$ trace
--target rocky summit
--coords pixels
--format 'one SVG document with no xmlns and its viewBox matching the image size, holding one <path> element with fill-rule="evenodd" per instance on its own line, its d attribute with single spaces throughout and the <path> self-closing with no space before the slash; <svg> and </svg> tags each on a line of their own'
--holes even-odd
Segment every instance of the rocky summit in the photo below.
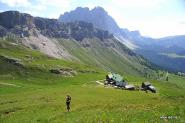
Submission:
<svg viewBox="0 0 185 123">
<path fill-rule="evenodd" d="M 8 32 L 10 32 L 19 36 L 22 37 L 24 36 L 27 37 L 31 35 L 35 35 L 36 36 L 38 31 L 43 35 L 48 37 L 57 38 L 73 38 L 76 40 L 80 41 L 84 39 L 85 38 L 89 38 L 96 37 L 102 40 L 105 39 L 110 38 L 113 36 L 107 31 L 106 31 L 94 28 L 92 24 L 90 23 L 79 21 L 78 21 L 71 23 L 62 23 L 55 19 L 51 19 L 36 17 L 34 17 L 28 14 L 22 13 L 17 12 L 19 11 L 9 11 L 1 13 L 0 14 L 0 34 L 1 36 L 5 36 Z"/>
</svg>

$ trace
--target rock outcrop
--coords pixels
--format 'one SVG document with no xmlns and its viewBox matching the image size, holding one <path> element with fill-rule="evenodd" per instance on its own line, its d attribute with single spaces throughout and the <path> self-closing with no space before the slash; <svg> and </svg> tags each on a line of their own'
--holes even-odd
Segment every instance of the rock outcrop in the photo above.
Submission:
<svg viewBox="0 0 185 123">
<path fill-rule="evenodd" d="M 71 76 L 71 77 L 77 74 L 78 73 L 74 70 L 70 68 L 60 68 L 56 69 L 51 69 L 50 72 L 56 74 L 58 74 L 64 76 Z"/>
<path fill-rule="evenodd" d="M 20 59 L 15 58 L 11 58 L 7 56 L 4 56 L 0 55 L 0 59 L 6 62 L 14 65 L 20 67 L 24 67 L 24 65 L 21 61 Z"/>
<path fill-rule="evenodd" d="M 34 17 L 28 14 L 22 13 L 17 12 L 19 11 L 8 11 L 0 13 L 0 35 L 1 37 L 6 35 L 8 31 L 9 32 L 12 33 L 20 37 L 21 38 L 32 36 L 38 37 L 38 33 L 39 33 L 47 37 L 52 38 L 64 38 L 68 39 L 70 38 L 74 39 L 78 41 L 82 41 L 85 38 L 89 38 L 96 37 L 102 40 L 107 39 L 113 37 L 113 36 L 106 31 L 94 28 L 92 24 L 90 23 L 80 21 L 65 23 L 60 22 L 56 19 L 51 19 L 36 17 Z"/>
<path fill-rule="evenodd" d="M 119 28 L 117 24 L 113 18 L 109 15 L 108 14 L 102 7 L 95 7 L 94 9 L 90 10 L 89 8 L 85 7 L 86 8 L 78 7 L 74 10 L 69 12 L 67 12 L 62 15 L 61 16 L 60 14 L 59 21 L 67 23 L 69 22 L 82 21 L 92 23 L 95 27 L 100 29 L 107 30 L 111 33 L 119 32 L 120 29 Z"/>
</svg>

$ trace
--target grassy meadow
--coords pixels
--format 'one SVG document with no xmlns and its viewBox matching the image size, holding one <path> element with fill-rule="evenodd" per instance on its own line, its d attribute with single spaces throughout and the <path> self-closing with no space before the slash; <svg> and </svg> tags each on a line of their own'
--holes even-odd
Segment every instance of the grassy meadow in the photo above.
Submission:
<svg viewBox="0 0 185 123">
<path fill-rule="evenodd" d="M 0 59 L 0 123 L 161 123 L 166 122 L 177 123 L 181 123 L 185 122 L 185 78 L 170 74 L 168 82 L 163 80 L 158 81 L 156 80 L 149 80 L 157 89 L 156 95 L 150 92 L 146 93 L 143 91 L 131 91 L 105 87 L 96 83 L 96 81 L 105 79 L 106 71 L 96 67 L 90 66 L 76 62 L 54 59 L 46 56 L 36 51 L 32 51 L 28 49 L 10 45 L 3 42 L 0 46 L 0 55 L 16 58 L 20 59 L 24 66 L 25 67 L 19 67 L 6 62 Z M 67 77 L 50 73 L 48 69 L 55 68 L 59 68 L 62 67 L 71 68 L 77 72 L 77 74 L 71 77 Z M 142 82 L 147 81 L 146 78 L 133 75 L 122 74 L 129 83 L 140 86 Z M 72 98 L 71 107 L 71 112 L 66 112 L 65 99 L 66 94 L 70 94 Z"/>
</svg>

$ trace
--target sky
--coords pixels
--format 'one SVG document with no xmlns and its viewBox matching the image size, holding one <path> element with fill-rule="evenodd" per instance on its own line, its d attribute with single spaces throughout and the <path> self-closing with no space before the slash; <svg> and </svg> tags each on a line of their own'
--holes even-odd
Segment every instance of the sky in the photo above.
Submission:
<svg viewBox="0 0 185 123">
<path fill-rule="evenodd" d="M 159 38 L 167 36 L 180 35 L 185 35 L 185 0 L 0 0 L 0 12 L 11 10 L 17 10 L 21 12 L 28 13 L 34 16 L 37 16 L 51 18 L 57 18 L 65 12 L 73 10 L 77 7 L 88 7 L 91 9 L 97 6 L 101 6 L 107 11 L 110 16 L 112 16 L 121 28 L 126 28 L 131 31 L 136 30 L 140 31 L 141 35 L 155 38 Z"/>
</svg>

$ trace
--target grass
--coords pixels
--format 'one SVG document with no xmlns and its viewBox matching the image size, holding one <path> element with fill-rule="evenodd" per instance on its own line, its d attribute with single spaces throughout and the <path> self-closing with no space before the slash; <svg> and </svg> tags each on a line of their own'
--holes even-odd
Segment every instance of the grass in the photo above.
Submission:
<svg viewBox="0 0 185 123">
<path fill-rule="evenodd" d="M 96 67 L 77 62 L 72 62 L 50 58 L 36 51 L 32 51 L 28 49 L 20 47 L 11 47 L 11 45 L 5 43 L 4 46 L 0 48 L 0 55 L 2 55 L 21 59 L 25 66 L 24 69 L 1 60 L 0 59 L 0 123 L 75 123 L 147 123 L 151 123 L 155 122 L 160 123 L 167 122 L 176 123 L 185 122 L 185 104 L 184 106 L 185 98 L 184 94 L 185 92 L 185 78 L 170 74 L 168 83 L 167 81 L 148 80 L 157 88 L 157 94 L 150 93 L 146 93 L 142 91 L 130 91 L 111 88 L 105 88 L 97 84 L 95 81 L 104 79 L 107 72 L 106 71 Z M 66 77 L 59 75 L 52 74 L 47 70 L 58 67 L 70 67 L 79 73 L 73 77 Z M 142 82 L 147 81 L 147 79 L 142 77 L 126 74 L 122 74 L 129 83 L 140 86 Z M 72 97 L 71 108 L 71 112 L 66 112 L 65 99 L 66 94 L 70 94 Z M 27 62 L 27 55 L 33 56 L 31 62 Z M 9 83 L 17 85 L 17 86 L 6 85 L 1 83 Z M 163 116 L 172 116 L 167 119 L 165 118 L 160 118 Z"/>
<path fill-rule="evenodd" d="M 87 43 L 91 46 L 89 47 L 82 47 L 79 42 L 70 40 L 60 39 L 58 40 L 61 45 L 64 46 L 67 51 L 74 56 L 79 59 L 82 63 L 87 64 L 94 66 L 100 67 L 107 71 L 116 72 L 123 74 L 137 75 L 140 76 L 144 74 L 142 73 L 147 71 L 143 69 L 147 66 L 144 66 L 140 64 L 141 60 L 138 56 L 131 56 L 126 53 L 125 49 L 122 45 L 115 41 L 112 41 L 112 45 L 113 43 L 114 47 L 105 47 L 103 43 L 97 39 L 89 39 L 85 42 Z"/>
<path fill-rule="evenodd" d="M 130 91 L 115 89 L 101 87 L 96 85 L 97 84 L 89 81 L 100 78 L 95 78 L 94 76 L 86 75 L 91 80 L 87 80 L 81 76 L 81 81 L 77 82 L 75 79 L 68 81 L 66 79 L 65 84 L 62 83 L 54 85 L 38 85 L 34 84 L 33 86 L 25 84 L 18 91 L 16 87 L 1 87 L 1 90 L 7 89 L 9 92 L 0 94 L 1 101 L 0 102 L 0 111 L 1 115 L 0 120 L 2 123 L 6 123 L 14 121 L 15 123 L 24 122 L 22 123 L 33 122 L 65 122 L 70 123 L 77 122 L 81 123 L 104 122 L 113 122 L 117 123 L 126 122 L 165 122 L 165 120 L 168 120 L 168 122 L 184 122 L 185 111 L 184 100 L 184 89 L 176 87 L 172 84 L 164 82 L 152 82 L 157 88 L 159 90 L 157 94 L 147 93 L 140 91 Z M 71 112 L 67 113 L 65 109 L 65 95 L 69 93 L 72 97 Z M 168 119 L 161 119 L 161 116 L 176 116 L 179 118 Z M 10 88 L 15 89 L 15 92 L 9 91 Z M 87 83 L 84 87 L 84 83 Z M 179 88 L 179 91 L 175 90 Z M 135 84 L 140 84 L 139 82 Z"/>
</svg>

